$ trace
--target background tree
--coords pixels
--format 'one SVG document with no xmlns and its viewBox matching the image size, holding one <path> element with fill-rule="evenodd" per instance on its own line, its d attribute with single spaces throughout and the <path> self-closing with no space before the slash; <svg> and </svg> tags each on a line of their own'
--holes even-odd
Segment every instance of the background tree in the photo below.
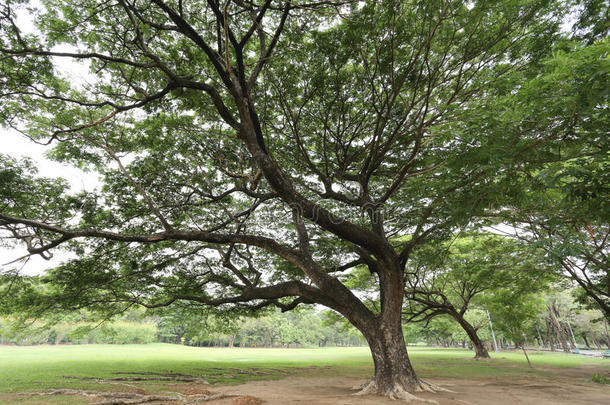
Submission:
<svg viewBox="0 0 610 405">
<path fill-rule="evenodd" d="M 516 108 L 529 111 L 531 125 L 548 133 L 556 132 L 565 140 L 557 152 L 567 157 L 559 161 L 546 163 L 542 166 L 521 176 L 523 184 L 511 208 L 499 214 L 501 219 L 514 225 L 514 236 L 545 250 L 558 266 L 558 273 L 576 282 L 581 289 L 582 301 L 602 310 L 610 320 L 610 241 L 610 170 L 609 139 L 607 135 L 609 101 L 607 89 L 610 85 L 606 72 L 610 69 L 610 62 L 607 57 L 610 46 L 609 38 L 603 38 L 586 46 L 576 41 L 561 42 L 553 57 L 546 61 L 540 76 L 529 82 L 522 90 L 522 95 Z M 570 159 L 571 150 L 576 148 L 583 153 L 580 157 Z M 549 101 L 543 104 L 539 103 L 540 97 Z"/>
<path fill-rule="evenodd" d="M 77 255 L 44 276 L 45 289 L 34 291 L 24 279 L 7 277 L 1 295 L 18 294 L 16 305 L 36 311 L 88 307 L 111 315 L 135 304 L 157 309 L 183 300 L 224 308 L 257 309 L 274 305 L 288 311 L 300 304 L 319 303 L 345 316 L 366 338 L 374 359 L 375 375 L 362 392 L 376 392 L 396 398 L 413 399 L 409 392 L 433 389 L 418 378 L 409 361 L 401 325 L 407 262 L 414 246 L 449 235 L 484 210 L 499 205 L 525 167 L 560 158 L 556 133 L 520 128 L 506 131 L 507 123 L 521 120 L 509 112 L 522 84 L 535 75 L 555 38 L 564 7 L 552 1 L 371 1 L 230 1 L 118 0 L 114 2 L 65 0 L 44 2 L 35 17 L 37 31 L 22 31 L 15 11 L 28 2 L 10 0 L 0 5 L 1 118 L 4 124 L 52 147 L 53 158 L 99 173 L 104 187 L 72 196 L 61 181 L 37 178 L 29 166 L 3 157 L 0 196 L 0 225 L 5 233 L 26 245 L 29 253 L 47 256 L 58 247 L 68 249 Z M 376 275 L 380 293 L 376 307 L 368 306 L 342 282 L 342 274 L 362 263 Z M 70 79 L 55 62 L 59 59 L 80 61 L 90 72 L 83 84 Z M 391 243 L 393 235 L 413 235 L 409 242 Z"/>
<path fill-rule="evenodd" d="M 495 292 L 492 296 L 487 299 L 487 303 L 491 309 L 490 311 L 493 315 L 495 320 L 494 325 L 507 339 L 512 340 L 517 348 L 521 348 L 527 360 L 529 366 L 531 367 L 531 363 L 527 354 L 525 347 L 527 341 L 534 335 L 535 321 L 544 307 L 544 303 L 540 296 L 533 294 L 515 294 L 507 289 Z"/>
<path fill-rule="evenodd" d="M 185 343 L 194 344 L 204 341 L 214 341 L 214 337 L 222 336 L 227 338 L 227 345 L 232 347 L 238 330 L 239 314 L 217 312 L 210 308 L 203 308 L 198 306 L 194 306 L 187 302 L 169 307 L 164 307 L 153 310 L 148 314 L 157 320 L 158 330 L 158 336 L 161 341 L 179 344 Z"/>
<path fill-rule="evenodd" d="M 476 326 L 469 322 L 466 316 L 467 311 L 473 307 L 481 307 L 480 296 L 486 292 L 510 289 L 516 296 L 520 293 L 525 295 L 544 289 L 549 281 L 546 260 L 539 250 L 531 249 L 508 238 L 491 234 L 473 233 L 457 236 L 453 239 L 438 246 L 430 246 L 416 251 L 407 269 L 411 273 L 404 291 L 408 298 L 405 310 L 409 321 L 426 321 L 433 317 L 443 314 L 453 317 L 466 333 L 473 346 L 476 359 L 489 358 L 486 347 L 477 334 L 478 328 L 486 324 L 481 322 Z"/>
</svg>

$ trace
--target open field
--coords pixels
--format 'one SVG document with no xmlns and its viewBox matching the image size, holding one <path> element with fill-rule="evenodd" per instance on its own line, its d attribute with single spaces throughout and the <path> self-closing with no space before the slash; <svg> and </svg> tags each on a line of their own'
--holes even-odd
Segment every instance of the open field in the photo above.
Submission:
<svg viewBox="0 0 610 405">
<path fill-rule="evenodd" d="M 152 395 L 159 395 L 160 401 L 148 403 L 182 403 L 209 400 L 203 403 L 251 405 L 263 400 L 270 404 L 383 404 L 391 401 L 371 396 L 351 397 L 349 388 L 372 374 L 372 362 L 367 348 L 273 349 L 248 349 L 198 348 L 164 344 L 138 345 L 36 346 L 32 347 L 0 346 L 0 404 L 48 404 L 126 403 Z M 473 361 L 472 352 L 456 349 L 434 349 L 418 347 L 409 350 L 414 365 L 421 377 L 445 386 L 456 393 L 420 394 L 425 398 L 437 400 L 440 404 L 484 404 L 504 400 L 513 403 L 553 404 L 558 403 L 610 403 L 610 386 L 592 382 L 593 374 L 610 377 L 610 360 L 555 353 L 529 353 L 534 368 L 529 369 L 521 352 L 505 352 L 494 355 L 491 361 Z M 135 394 L 133 398 L 86 396 L 89 391 L 128 392 Z M 84 390 L 80 392 L 58 391 L 56 395 L 45 394 L 58 389 Z M 33 391 L 46 395 L 31 395 Z"/>
</svg>

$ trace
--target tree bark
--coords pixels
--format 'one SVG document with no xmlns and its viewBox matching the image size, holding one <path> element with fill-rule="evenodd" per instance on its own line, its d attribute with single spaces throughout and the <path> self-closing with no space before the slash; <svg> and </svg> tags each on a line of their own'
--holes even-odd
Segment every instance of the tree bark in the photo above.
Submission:
<svg viewBox="0 0 610 405">
<path fill-rule="evenodd" d="M 480 339 L 477 334 L 476 330 L 461 314 L 457 312 L 450 313 L 456 320 L 464 330 L 467 334 L 472 343 L 475 354 L 475 359 L 490 359 L 490 356 L 484 344 Z"/>
<path fill-rule="evenodd" d="M 409 359 L 400 325 L 382 325 L 379 329 L 375 328 L 369 332 L 365 336 L 369 344 L 375 367 L 375 374 L 374 379 L 380 392 L 387 394 L 391 392 L 398 386 L 410 391 L 416 391 L 419 383 L 419 381 L 413 369 Z"/>
<path fill-rule="evenodd" d="M 419 400 L 413 393 L 425 391 L 434 392 L 444 389 L 425 382 L 418 378 L 411 364 L 407 351 L 402 328 L 402 305 L 404 297 L 404 282 L 402 270 L 397 263 L 393 266 L 391 261 L 387 261 L 386 266 L 379 271 L 381 297 L 381 313 L 373 314 L 360 319 L 351 318 L 346 314 L 351 323 L 362 332 L 368 343 L 374 363 L 375 370 L 373 378 L 361 386 L 357 395 L 371 394 L 376 393 L 394 399 L 399 399 L 408 401 Z"/>
<path fill-rule="evenodd" d="M 525 349 L 524 344 L 521 344 L 521 347 L 523 352 L 525 356 L 527 361 L 530 368 L 532 367 L 530 360 Z"/>
<path fill-rule="evenodd" d="M 369 345 L 373 359 L 375 368 L 374 377 L 362 385 L 356 388 L 360 390 L 356 395 L 379 394 L 393 399 L 410 401 L 415 400 L 422 400 L 411 393 L 426 392 L 446 391 L 446 390 L 419 379 L 412 366 L 408 355 L 400 322 L 385 322 L 381 321 L 377 326 L 368 328 L 363 333 Z"/>
<path fill-rule="evenodd" d="M 536 322 L 535 326 L 537 333 L 537 340 L 538 338 L 540 348 L 543 348 L 545 344 L 545 343 L 540 332 L 540 330 L 537 323 Z"/>
</svg>

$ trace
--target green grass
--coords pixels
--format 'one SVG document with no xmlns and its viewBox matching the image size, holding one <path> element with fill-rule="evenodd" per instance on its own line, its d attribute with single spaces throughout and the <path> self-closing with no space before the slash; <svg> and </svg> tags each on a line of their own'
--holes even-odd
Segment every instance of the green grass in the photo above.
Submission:
<svg viewBox="0 0 610 405">
<path fill-rule="evenodd" d="M 255 379 L 272 379 L 295 374 L 307 376 L 342 375 L 364 376 L 372 373 L 372 363 L 368 348 L 263 349 L 221 348 L 198 348 L 166 344 L 144 345 L 35 346 L 31 347 L 0 346 L 0 393 L 8 393 L 55 388 L 99 389 L 99 384 L 93 381 L 67 379 L 62 376 L 97 377 L 115 377 L 117 372 L 168 372 L 200 375 L 211 383 L 234 384 Z M 518 378 L 528 374 L 551 375 L 562 368 L 591 364 L 610 372 L 610 360 L 596 359 L 586 357 L 556 353 L 530 353 L 534 369 L 528 368 L 524 356 L 519 352 L 492 353 L 493 361 L 474 361 L 472 352 L 459 349 L 436 349 L 417 347 L 408 347 L 414 367 L 422 377 L 478 378 L 496 375 L 508 378 Z"/>
</svg>

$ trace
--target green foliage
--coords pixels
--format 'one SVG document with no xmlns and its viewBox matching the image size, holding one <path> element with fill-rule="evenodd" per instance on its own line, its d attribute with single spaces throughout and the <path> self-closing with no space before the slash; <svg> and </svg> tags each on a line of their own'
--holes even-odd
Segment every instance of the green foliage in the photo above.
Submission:
<svg viewBox="0 0 610 405">
<path fill-rule="evenodd" d="M 591 380 L 596 383 L 610 385 L 610 377 L 602 374 L 598 374 L 596 373 L 592 375 Z"/>
<path fill-rule="evenodd" d="M 486 298 L 486 302 L 493 317 L 494 321 L 494 328 L 496 328 L 507 338 L 513 341 L 518 347 L 523 346 L 526 341 L 533 336 L 535 332 L 534 327 L 535 322 L 544 309 L 544 300 L 541 296 L 530 293 L 529 294 L 517 293 L 507 290 L 501 290 Z"/>
<path fill-rule="evenodd" d="M 160 338 L 190 344 L 309 345 L 341 342 L 337 330 L 314 313 L 302 312 L 282 317 L 274 312 L 236 324 L 235 317 L 271 306 L 286 310 L 318 303 L 346 316 L 363 333 L 387 327 L 399 334 L 405 280 L 426 291 L 406 291 L 410 309 L 421 314 L 421 294 L 434 297 L 432 312 L 465 314 L 480 325 L 482 316 L 468 307 L 497 303 L 499 313 L 514 305 L 515 314 L 506 313 L 504 333 L 516 341 L 517 319 L 530 322 L 517 297 L 529 297 L 544 286 L 568 259 L 592 263 L 582 288 L 604 308 L 608 258 L 584 232 L 607 241 L 608 212 L 608 41 L 594 18 L 604 13 L 598 1 L 587 2 L 578 26 L 591 32 L 586 41 L 566 38 L 558 29 L 571 3 L 551 0 L 425 1 L 372 1 L 336 5 L 328 2 L 286 1 L 267 7 L 248 2 L 227 2 L 223 11 L 217 2 L 151 2 L 140 0 L 104 4 L 91 0 L 44 0 L 39 3 L 13 0 L 0 5 L 0 123 L 50 145 L 49 157 L 100 175 L 100 189 L 72 194 L 64 181 L 39 177 L 31 163 L 0 155 L 0 240 L 25 244 L 29 254 L 47 255 L 60 247 L 70 251 L 71 257 L 39 277 L 22 277 L 12 268 L 0 276 L 0 314 L 17 314 L 25 321 L 51 312 L 53 320 L 87 307 L 96 319 L 109 319 L 138 304 L 158 310 Z M 500 220 L 520 226 L 534 217 L 524 233 L 537 237 L 536 244 L 511 242 L 496 236 L 468 234 L 448 243 L 460 230 Z M 86 84 L 69 78 L 56 59 L 80 60 L 88 73 Z M 23 33 L 14 14 L 30 5 L 34 10 L 34 33 Z M 443 339 L 463 337 L 445 317 L 429 325 Z M 119 342 L 135 338 L 127 329 L 109 331 Z M 352 333 L 349 343 L 361 341 Z"/>
<path fill-rule="evenodd" d="M 553 272 L 543 251 L 503 236 L 483 233 L 465 233 L 456 235 L 453 239 L 436 244 L 430 244 L 425 248 L 416 250 L 408 266 L 411 275 L 407 281 L 405 310 L 406 318 L 411 321 L 427 321 L 435 316 L 443 314 L 448 315 L 461 322 L 465 321 L 476 331 L 486 324 L 486 316 L 481 310 L 488 309 L 489 296 L 509 293 L 516 299 L 521 294 L 526 295 L 543 291 L 554 278 Z"/>
<path fill-rule="evenodd" d="M 542 166 L 520 177 L 519 191 L 498 217 L 516 227 L 516 235 L 525 242 L 544 250 L 557 267 L 558 273 L 571 279 L 581 287 L 581 302 L 603 311 L 610 318 L 610 292 L 607 281 L 609 277 L 608 237 L 610 214 L 610 191 L 609 185 L 610 160 L 607 130 L 610 124 L 608 117 L 610 58 L 609 60 L 610 42 L 606 37 L 585 45 L 577 41 L 559 42 L 552 57 L 545 61 L 542 72 L 521 88 L 518 107 L 529 111 L 531 125 L 542 134 L 561 134 L 560 141 L 554 147 L 555 153 L 562 158 L 555 161 L 544 161 Z M 586 10 L 596 13 L 601 10 L 599 2 L 591 1 L 585 5 Z"/>
<path fill-rule="evenodd" d="M 363 336 L 348 323 L 330 312 L 319 313 L 310 309 L 301 309 L 287 313 L 273 312 L 262 313 L 257 316 L 239 316 L 217 313 L 212 310 L 203 312 L 191 309 L 170 309 L 155 313 L 161 316 L 158 322 L 160 341 L 198 346 L 227 346 L 256 347 L 304 347 L 327 346 L 350 346 L 364 344 Z"/>
<path fill-rule="evenodd" d="M 83 321 L 77 322 L 63 322 L 50 325 L 40 322 L 33 322 L 25 328 L 16 326 L 11 319 L 0 319 L 0 342 L 7 344 L 32 345 L 47 344 L 135 344 L 152 343 L 156 341 L 157 333 L 157 326 L 150 322 L 130 322 L 119 320 L 102 324 Z"/>
<path fill-rule="evenodd" d="M 579 12 L 579 17 L 573 28 L 575 36 L 584 39 L 589 43 L 606 37 L 610 28 L 610 5 L 605 0 L 580 0 L 574 2 Z"/>
<path fill-rule="evenodd" d="M 0 199 L 3 215 L 32 218 L 74 229 L 109 229 L 125 235 L 158 233 L 160 214 L 174 229 L 227 231 L 278 237 L 283 245 L 292 247 L 294 227 L 289 212 L 292 202 L 306 198 L 316 206 L 336 212 L 368 231 L 373 226 L 363 213 L 369 201 L 379 200 L 392 221 L 387 232 L 400 233 L 404 229 L 428 229 L 430 238 L 451 235 L 454 227 L 464 225 L 484 207 L 495 206 L 515 173 L 510 137 L 486 123 L 522 83 L 537 70 L 555 40 L 563 3 L 530 0 L 475 2 L 368 2 L 344 7 L 349 18 L 337 18 L 337 10 L 323 2 L 312 10 L 295 6 L 283 25 L 280 6 L 268 9 L 264 22 L 278 28 L 281 39 L 272 57 L 263 54 L 257 36 L 249 36 L 250 21 L 242 3 L 230 3 L 232 30 L 246 42 L 222 52 L 222 38 L 216 38 L 215 15 L 202 1 L 181 5 L 182 15 L 200 37 L 195 41 L 183 32 L 165 29 L 175 24 L 163 9 L 137 1 L 126 8 L 117 3 L 104 8 L 89 0 L 42 1 L 35 16 L 36 34 L 22 34 L 14 23 L 14 13 L 29 3 L 6 3 L 0 33 L 4 87 L 1 121 L 38 140 L 55 139 L 50 157 L 101 174 L 102 189 L 75 196 L 64 195 L 59 184 L 47 191 L 44 180 L 22 170 L 16 175 L 33 186 L 13 200 L 20 207 L 4 209 L 11 196 Z M 153 245 L 101 238 L 70 243 L 69 247 L 78 257 L 54 270 L 44 282 L 57 286 L 38 298 L 48 306 L 52 302 L 69 307 L 86 305 L 111 315 L 125 309 L 119 304 L 138 296 L 156 306 L 175 297 L 202 294 L 203 302 L 240 293 L 235 273 L 212 259 L 215 249 L 180 237 Z M 237 268 L 254 280 L 257 268 L 271 269 L 262 280 L 269 284 L 305 278 L 299 267 L 285 257 L 256 245 L 231 247 Z M 268 172 L 252 182 L 260 168 L 233 120 L 246 124 L 242 100 L 247 99 L 259 133 L 297 196 L 279 198 Z M 310 249 L 326 272 L 354 255 L 347 233 L 334 234 L 327 227 L 313 226 Z M 90 83 L 83 87 L 68 78 L 52 57 L 37 50 L 63 46 L 85 53 L 75 57 L 89 73 Z M 214 45 L 247 79 L 260 61 L 263 70 L 238 98 L 223 75 L 230 67 L 221 68 L 202 42 Z M 523 134 L 519 148 L 526 150 L 538 141 L 533 134 Z M 36 246 L 57 238 L 57 233 L 37 229 L 41 237 Z M 362 189 L 370 195 L 353 203 Z M 192 287 L 214 283 L 210 291 Z M 204 272 L 210 265 L 215 268 L 214 278 Z M 7 190 L 13 192 L 21 186 L 13 181 Z M 1 161 L 3 166 L 16 167 L 21 163 Z M 358 186 L 356 178 L 366 179 L 366 185 Z M 313 214 L 307 220 L 319 225 Z"/>
</svg>

